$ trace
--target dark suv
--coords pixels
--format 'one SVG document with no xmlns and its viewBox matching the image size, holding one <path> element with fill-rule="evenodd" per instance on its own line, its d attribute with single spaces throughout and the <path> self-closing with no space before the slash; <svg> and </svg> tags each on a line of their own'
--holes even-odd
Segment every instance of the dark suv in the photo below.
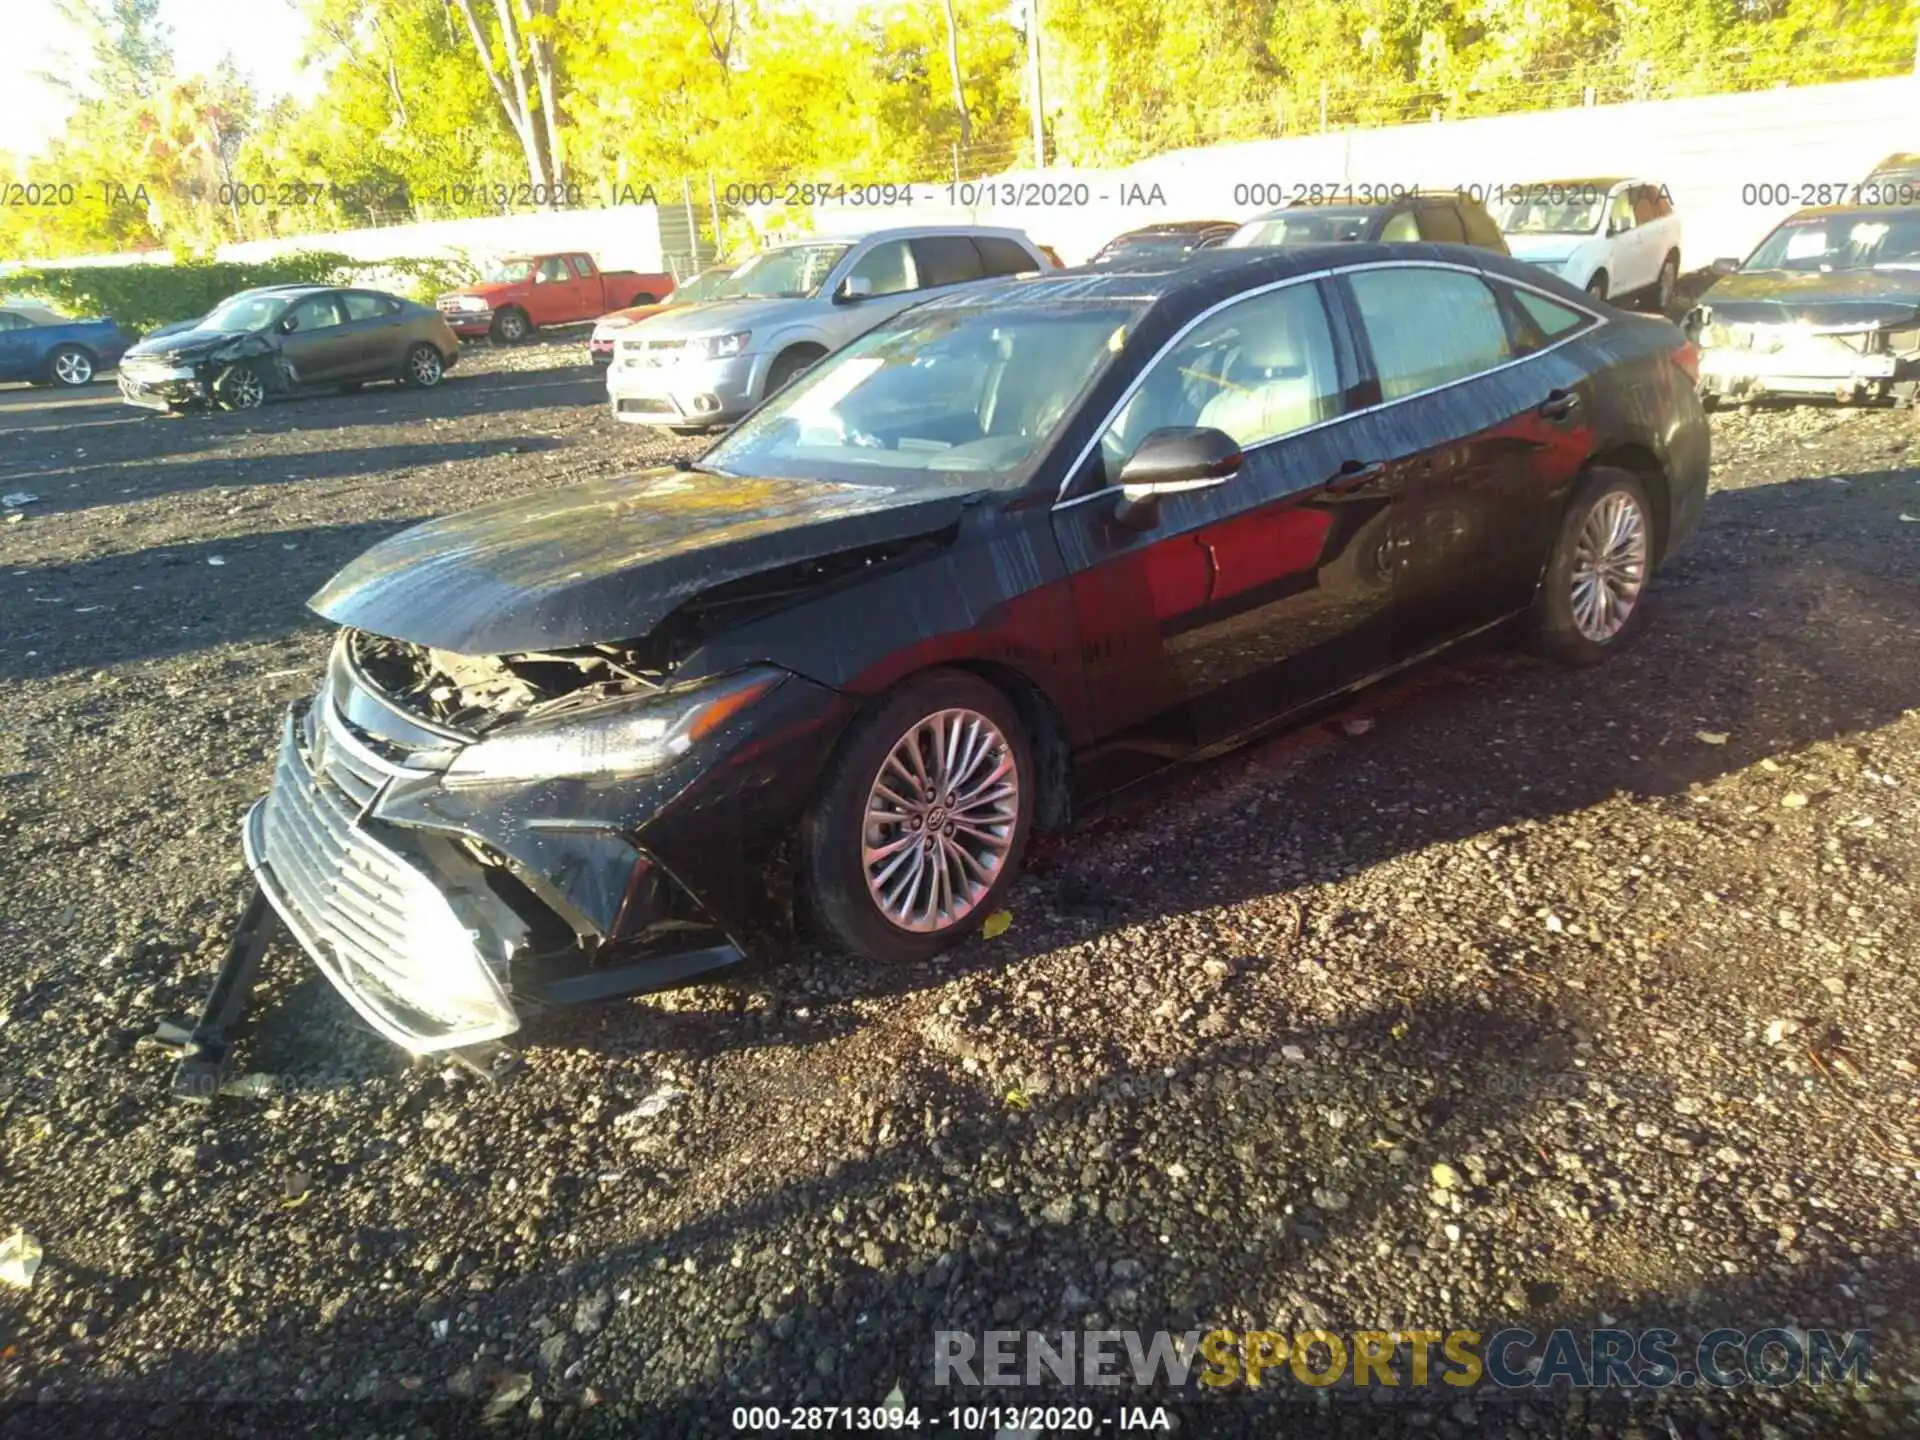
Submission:
<svg viewBox="0 0 1920 1440">
<path fill-rule="evenodd" d="M 1354 203 L 1343 198 L 1324 202 L 1297 201 L 1249 219 L 1224 242 L 1223 248 L 1247 248 L 1337 242 L 1385 241 L 1390 242 L 1423 241 L 1464 244 L 1505 254 L 1510 253 L 1497 225 L 1481 203 L 1463 192 L 1406 192 L 1376 203 Z"/>
<path fill-rule="evenodd" d="M 1088 263 L 1103 266 L 1119 262 L 1147 261 L 1152 262 L 1179 261 L 1198 251 L 1219 246 L 1233 234 L 1237 227 L 1232 221 L 1200 220 L 1161 223 L 1126 232 L 1109 241 Z"/>
</svg>

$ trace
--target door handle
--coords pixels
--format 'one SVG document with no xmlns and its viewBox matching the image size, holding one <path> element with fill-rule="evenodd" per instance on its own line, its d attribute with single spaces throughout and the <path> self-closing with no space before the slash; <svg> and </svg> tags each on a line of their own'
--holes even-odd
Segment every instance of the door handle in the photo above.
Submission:
<svg viewBox="0 0 1920 1440">
<path fill-rule="evenodd" d="M 1365 462 L 1351 459 L 1344 462 L 1326 484 L 1326 490 L 1341 495 L 1363 489 L 1381 479 L 1386 472 L 1387 465 L 1381 461 Z"/>
<path fill-rule="evenodd" d="M 1537 412 L 1543 418 L 1555 420 L 1566 418 L 1578 408 L 1580 402 L 1577 392 L 1557 388 L 1550 391 L 1546 400 L 1538 407 Z"/>
</svg>

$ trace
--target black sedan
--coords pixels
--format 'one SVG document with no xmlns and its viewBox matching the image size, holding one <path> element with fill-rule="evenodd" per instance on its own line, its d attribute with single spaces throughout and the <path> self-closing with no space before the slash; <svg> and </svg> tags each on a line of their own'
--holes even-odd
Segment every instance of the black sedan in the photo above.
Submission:
<svg viewBox="0 0 1920 1440">
<path fill-rule="evenodd" d="M 799 918 L 839 947 L 885 961 L 920 961 L 971 933 L 1001 902 L 1032 829 L 1062 827 L 1085 801 L 1248 737 L 1497 624 L 1520 619 L 1548 652 L 1579 665 L 1601 660 L 1641 621 L 1649 577 L 1701 518 L 1709 443 L 1684 335 L 1667 321 L 1619 312 L 1529 265 L 1464 247 L 1351 245 L 1200 255 L 1162 273 L 1084 271 L 975 286 L 892 317 L 779 393 L 693 465 L 540 493 L 429 521 L 374 546 L 321 589 L 312 608 L 342 626 L 320 692 L 287 715 L 271 790 L 245 821 L 245 855 L 266 902 L 371 1024 L 414 1051 L 462 1047 L 514 1031 L 525 1007 L 657 988 L 787 943 Z"/>
<path fill-rule="evenodd" d="M 187 327 L 169 326 L 128 349 L 119 367 L 120 391 L 127 402 L 154 410 L 255 408 L 273 396 L 316 387 L 355 389 L 367 381 L 391 380 L 420 389 L 436 386 L 459 357 L 459 342 L 437 310 L 383 292 L 315 285 L 277 285 L 238 293 Z"/>
</svg>

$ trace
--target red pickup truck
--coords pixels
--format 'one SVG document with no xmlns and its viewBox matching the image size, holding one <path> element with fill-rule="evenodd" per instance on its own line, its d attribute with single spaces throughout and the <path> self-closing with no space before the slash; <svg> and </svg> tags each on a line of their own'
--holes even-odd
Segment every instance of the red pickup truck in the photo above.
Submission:
<svg viewBox="0 0 1920 1440">
<path fill-rule="evenodd" d="M 437 308 L 454 331 L 464 339 L 486 336 L 501 344 L 522 341 L 538 327 L 581 323 L 618 309 L 655 303 L 669 295 L 675 286 L 671 275 L 599 270 L 591 256 L 576 251 L 551 254 L 509 257 L 499 262 L 480 282 L 437 297 Z"/>
</svg>

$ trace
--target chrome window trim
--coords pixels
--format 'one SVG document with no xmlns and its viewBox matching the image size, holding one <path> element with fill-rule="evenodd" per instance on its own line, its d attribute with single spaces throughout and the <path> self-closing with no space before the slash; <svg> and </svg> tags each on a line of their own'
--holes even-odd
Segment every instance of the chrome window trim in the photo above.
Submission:
<svg viewBox="0 0 1920 1440">
<path fill-rule="evenodd" d="M 1065 500 L 1065 489 L 1148 376 L 1167 354 L 1200 324 L 1231 305 L 1291 286 L 1364 271 L 1387 269 L 1435 269 L 1457 271 L 1491 284 L 1495 280 L 1526 290 L 1586 316 L 1591 322 L 1550 343 L 1497 365 L 1430 388 L 1336 415 L 1242 448 L 1244 455 L 1292 438 L 1434 394 L 1530 362 L 1585 335 L 1607 318 L 1589 307 L 1553 293 L 1532 282 L 1449 260 L 1383 260 L 1353 263 L 1269 283 L 1222 300 L 1192 318 L 1166 342 L 1140 370 L 1065 472 L 1051 509 L 1057 511 L 1112 493 L 1112 485 Z"/>
</svg>

